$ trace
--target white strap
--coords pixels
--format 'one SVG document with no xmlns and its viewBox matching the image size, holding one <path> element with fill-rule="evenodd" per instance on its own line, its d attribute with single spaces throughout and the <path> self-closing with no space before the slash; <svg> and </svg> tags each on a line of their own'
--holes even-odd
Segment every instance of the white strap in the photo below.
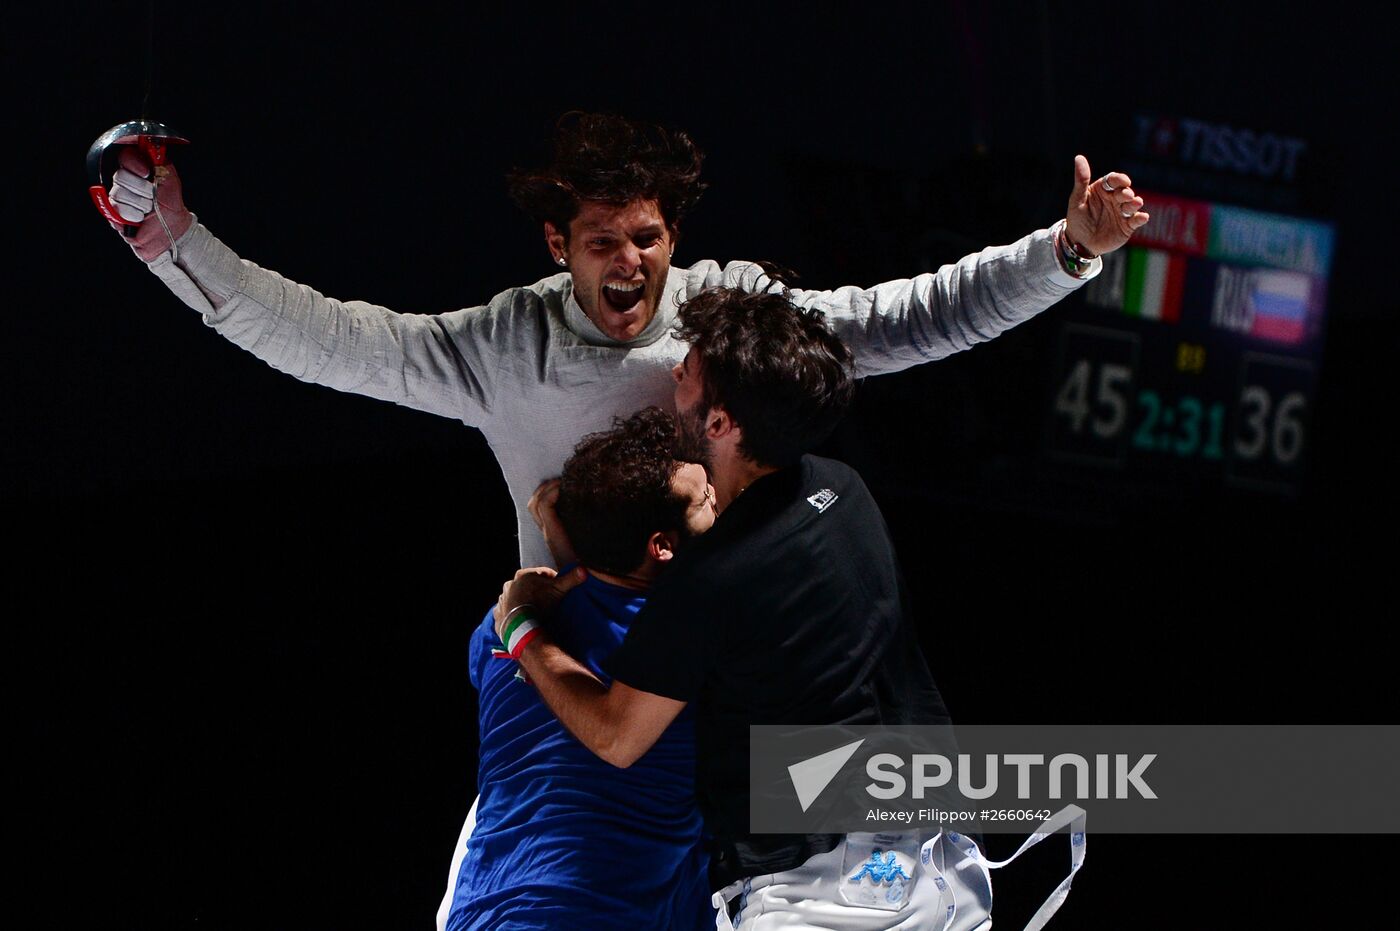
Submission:
<svg viewBox="0 0 1400 931">
<path fill-rule="evenodd" d="M 921 860 L 926 870 L 932 873 L 932 878 L 939 892 L 939 904 L 944 913 L 942 923 L 935 923 L 932 927 L 940 930 L 952 927 L 957 911 L 956 898 L 950 885 L 944 875 L 947 865 L 944 856 L 944 845 L 939 842 L 943 835 L 940 833 L 921 847 Z"/>
<path fill-rule="evenodd" d="M 1001 861 L 984 861 L 989 868 L 998 869 L 1012 862 L 1024 852 L 1067 825 L 1071 825 L 1071 870 L 1064 880 L 1058 885 L 1025 926 L 1024 931 L 1040 931 L 1060 907 L 1068 896 L 1073 878 L 1083 864 L 1085 856 L 1085 811 L 1077 806 L 1069 805 L 1043 823 L 1010 857 Z"/>
<path fill-rule="evenodd" d="M 735 898 L 741 895 L 745 896 L 745 901 L 741 903 L 739 917 L 742 924 L 742 912 L 747 903 L 747 897 L 751 891 L 752 885 L 752 877 L 745 877 L 734 882 L 714 893 L 711 898 L 712 906 L 717 910 L 716 917 L 716 929 L 731 929 L 737 927 L 729 914 L 729 904 Z"/>
<path fill-rule="evenodd" d="M 745 891 L 745 887 L 751 884 L 751 877 L 745 877 L 733 882 L 712 894 L 712 905 L 717 909 L 724 909 L 740 892 Z"/>
</svg>

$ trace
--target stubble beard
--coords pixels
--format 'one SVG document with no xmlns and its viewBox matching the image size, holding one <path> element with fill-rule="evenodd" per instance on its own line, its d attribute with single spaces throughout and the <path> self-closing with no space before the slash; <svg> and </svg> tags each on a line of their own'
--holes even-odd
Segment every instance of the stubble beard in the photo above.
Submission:
<svg viewBox="0 0 1400 931">
<path fill-rule="evenodd" d="M 705 416 L 702 412 L 677 410 L 675 414 L 676 434 L 674 442 L 674 457 L 679 460 L 698 463 L 704 467 L 709 477 L 713 480 L 712 456 L 709 442 L 705 435 Z"/>
</svg>

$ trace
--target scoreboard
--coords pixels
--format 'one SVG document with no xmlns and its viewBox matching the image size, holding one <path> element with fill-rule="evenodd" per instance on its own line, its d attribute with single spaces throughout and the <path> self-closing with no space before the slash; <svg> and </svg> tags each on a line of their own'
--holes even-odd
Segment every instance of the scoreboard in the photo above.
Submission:
<svg viewBox="0 0 1400 931">
<path fill-rule="evenodd" d="M 1306 467 L 1335 233 L 1328 223 L 1140 191 L 1152 220 L 1124 248 L 1105 256 L 1103 272 L 1084 287 L 1063 313 L 1046 434 L 1049 455 L 1067 463 L 1163 481 L 1192 480 L 1283 493 L 1298 490 Z"/>
</svg>

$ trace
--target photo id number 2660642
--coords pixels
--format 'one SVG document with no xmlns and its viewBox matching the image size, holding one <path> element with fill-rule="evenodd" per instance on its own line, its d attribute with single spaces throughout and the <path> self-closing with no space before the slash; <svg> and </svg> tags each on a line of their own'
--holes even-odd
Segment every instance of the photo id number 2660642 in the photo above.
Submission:
<svg viewBox="0 0 1400 931">
<path fill-rule="evenodd" d="M 1026 821 L 1027 822 L 1048 820 L 1053 813 L 1049 810 L 1019 809 L 984 809 L 979 811 L 979 819 L 983 821 L 996 822 Z"/>
</svg>

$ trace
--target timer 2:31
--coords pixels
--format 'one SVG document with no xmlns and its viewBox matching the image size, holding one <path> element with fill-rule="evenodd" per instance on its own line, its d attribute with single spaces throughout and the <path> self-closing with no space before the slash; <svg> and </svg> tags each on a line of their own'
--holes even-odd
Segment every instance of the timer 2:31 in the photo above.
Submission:
<svg viewBox="0 0 1400 931">
<path fill-rule="evenodd" d="M 1223 459 L 1226 406 L 1223 402 L 1210 403 L 1188 393 L 1166 401 L 1156 390 L 1138 389 L 1135 401 L 1141 416 L 1130 440 L 1133 447 L 1147 452 L 1170 453 L 1183 458 L 1197 455 L 1209 460 Z M 1087 430 L 1103 440 L 1116 439 L 1129 424 L 1129 400 L 1134 371 L 1127 365 L 1107 362 L 1096 365 L 1087 358 L 1075 362 L 1056 395 L 1054 411 L 1067 419 L 1072 434 L 1081 435 Z M 1267 455 L 1280 465 L 1291 465 L 1302 454 L 1305 436 L 1304 419 L 1307 395 L 1300 391 L 1286 392 L 1275 407 L 1273 395 L 1265 385 L 1247 384 L 1241 388 L 1237 408 L 1239 412 L 1231 452 L 1238 460 L 1255 460 Z"/>
</svg>

